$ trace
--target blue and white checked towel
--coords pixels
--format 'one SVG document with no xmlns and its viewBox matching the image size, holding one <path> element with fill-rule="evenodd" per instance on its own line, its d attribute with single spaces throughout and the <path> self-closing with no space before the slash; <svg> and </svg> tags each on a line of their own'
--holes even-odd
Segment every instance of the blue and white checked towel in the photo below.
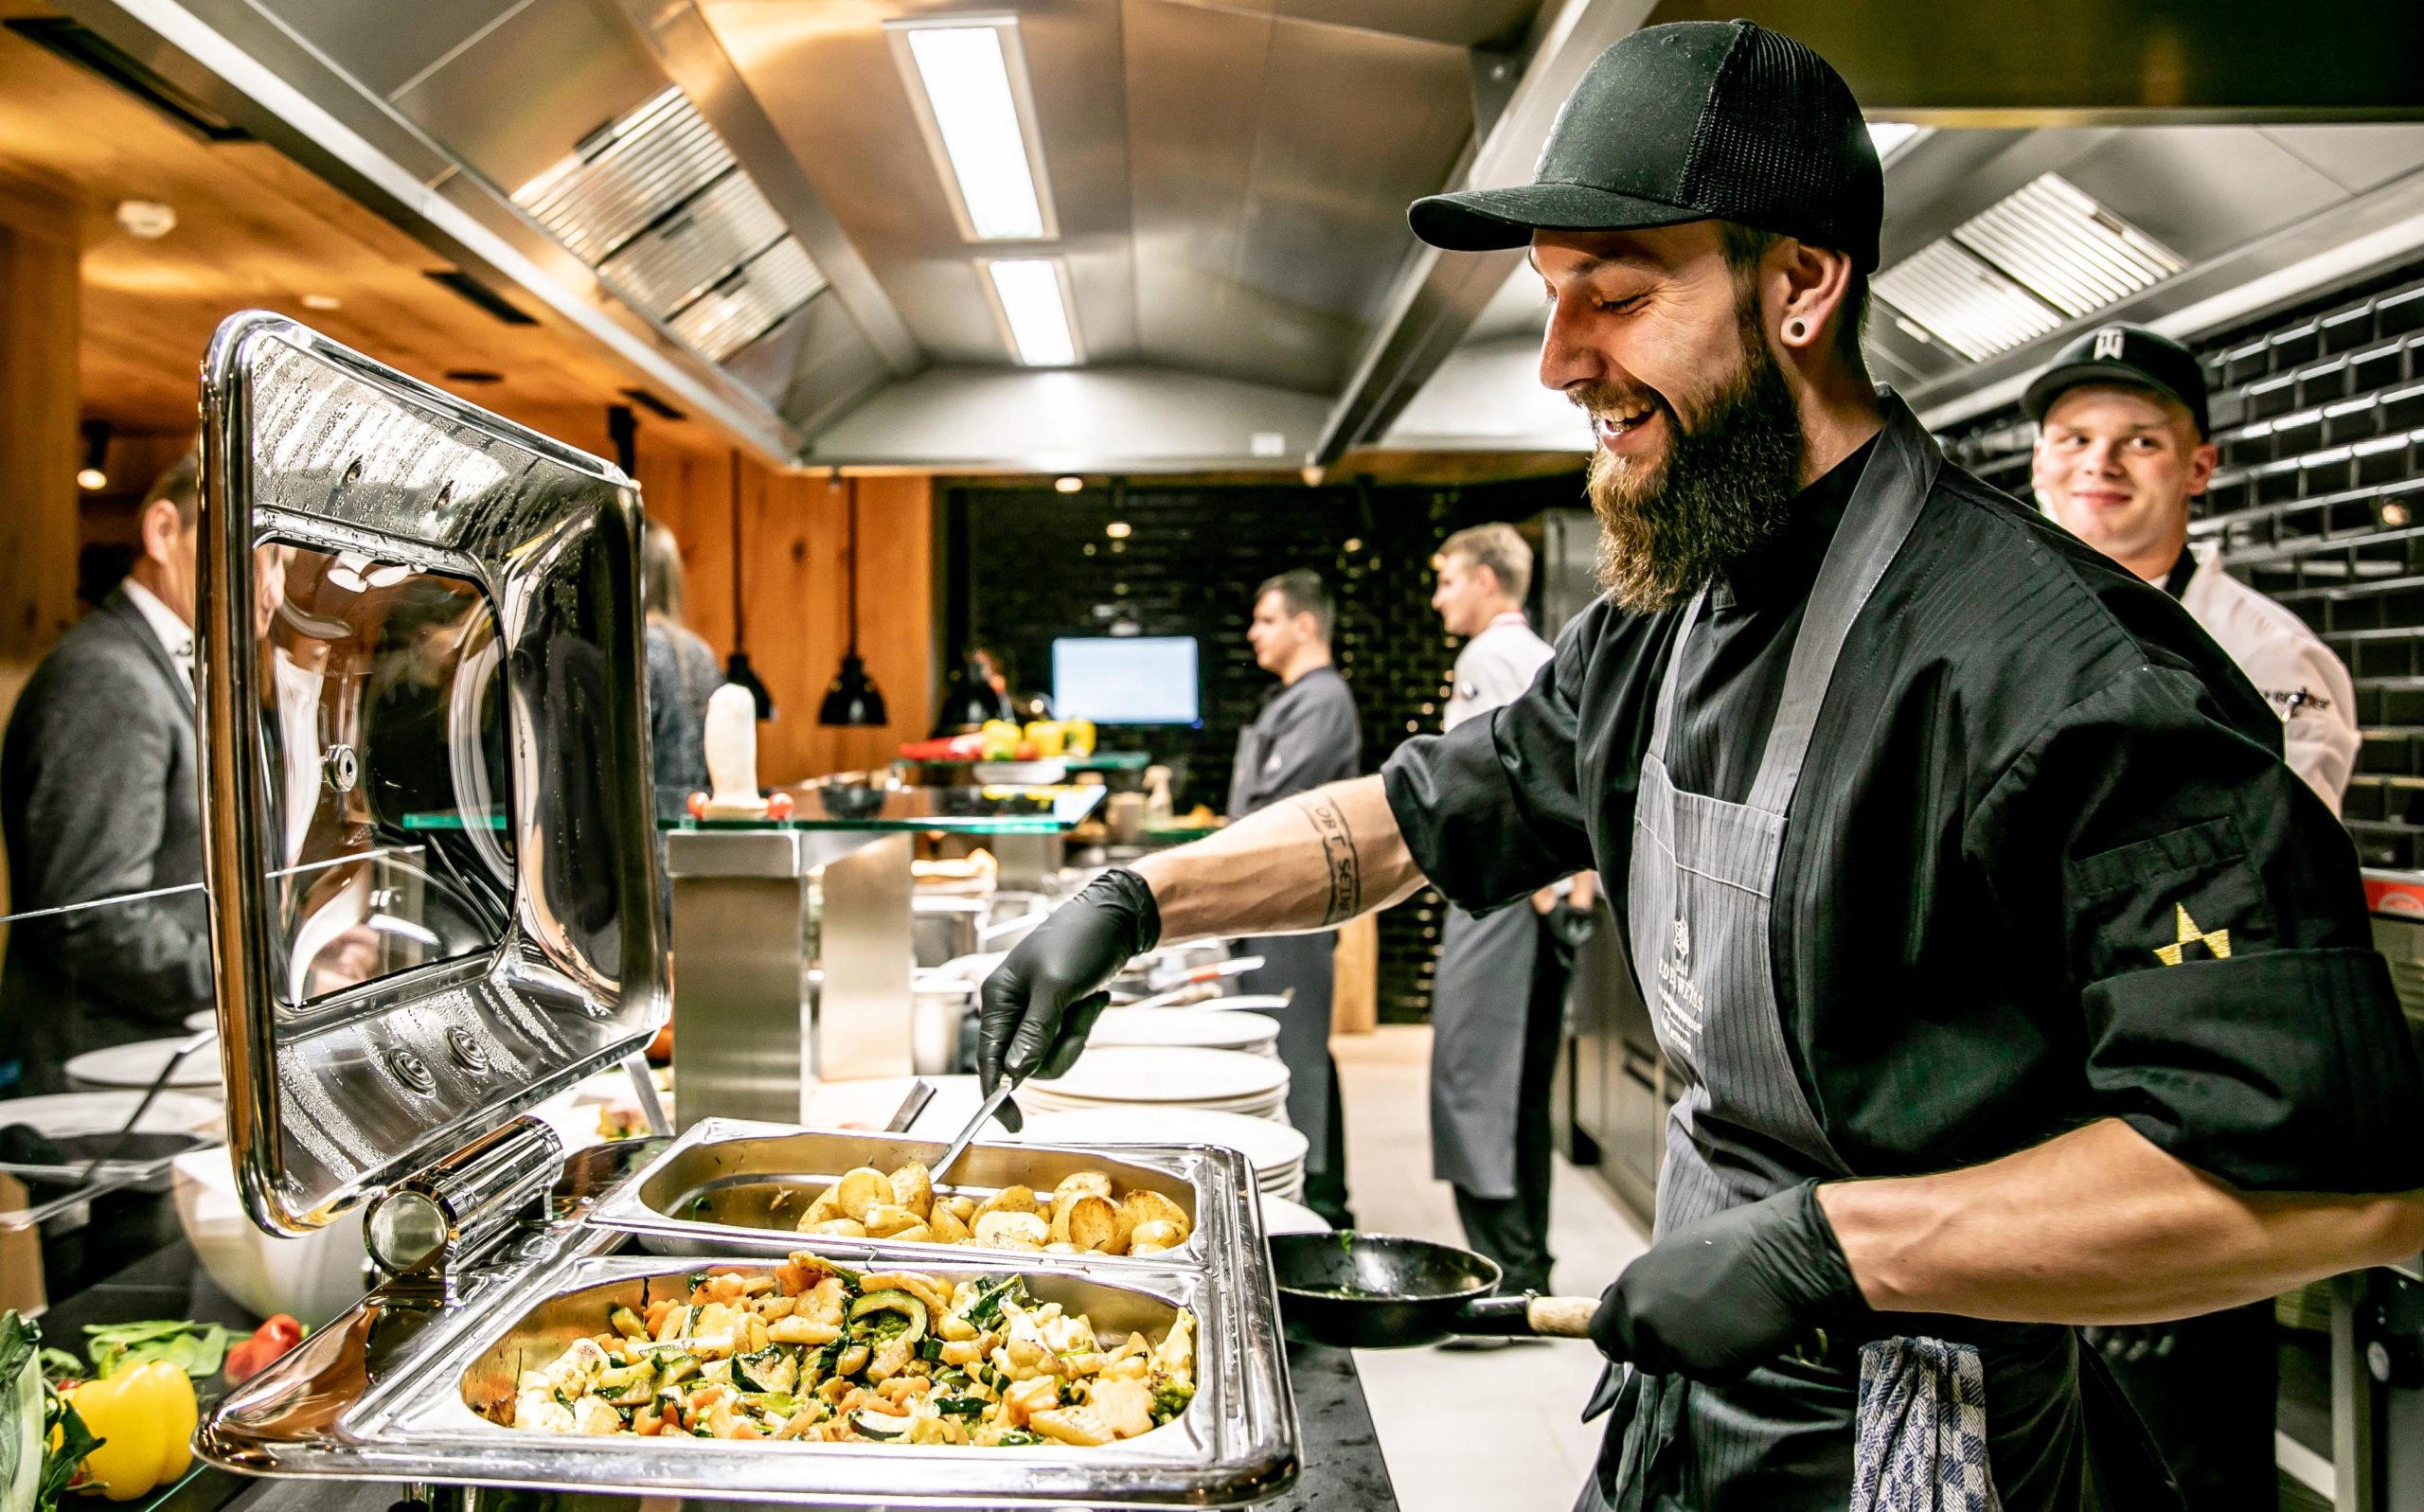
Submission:
<svg viewBox="0 0 2424 1512">
<path fill-rule="evenodd" d="M 1849 1512 L 1997 1512 L 2000 1503 L 1993 1487 L 1987 1450 L 1986 1388 L 1983 1361 L 1976 1346 L 1925 1338 L 1892 1338 L 1863 1344 L 1859 1380 L 1854 1478 Z"/>
</svg>

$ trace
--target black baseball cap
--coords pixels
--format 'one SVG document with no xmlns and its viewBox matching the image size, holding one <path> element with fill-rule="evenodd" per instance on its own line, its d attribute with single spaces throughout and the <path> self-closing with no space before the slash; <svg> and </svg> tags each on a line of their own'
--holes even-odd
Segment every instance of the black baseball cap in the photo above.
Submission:
<svg viewBox="0 0 2424 1512">
<path fill-rule="evenodd" d="M 2023 407 L 2032 419 L 2041 423 L 2055 401 L 2069 389 L 2093 384 L 2143 388 L 2179 402 L 2189 411 L 2201 438 L 2209 435 L 2207 382 L 2201 363 L 2184 346 L 2144 327 L 2113 322 L 2081 335 L 2060 349 L 2049 366 L 2033 379 L 2023 395 Z"/>
<path fill-rule="evenodd" d="M 1536 229 L 1589 231 L 1646 228 L 1707 219 L 1729 221 L 1849 255 L 1863 273 L 1876 268 L 1882 206 L 1881 167 L 1858 103 L 1834 68 L 1805 44 L 1746 21 L 1669 23 L 1636 30 L 1601 52 L 1559 112 L 1529 185 L 1428 196 L 1410 206 L 1409 222 L 1417 238 L 1446 250 L 1479 251 L 1523 247 Z"/>
</svg>

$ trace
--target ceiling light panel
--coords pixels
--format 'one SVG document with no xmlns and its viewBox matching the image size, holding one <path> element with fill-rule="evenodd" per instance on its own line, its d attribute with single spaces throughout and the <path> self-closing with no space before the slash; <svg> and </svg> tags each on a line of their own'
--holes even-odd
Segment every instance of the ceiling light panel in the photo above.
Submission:
<svg viewBox="0 0 2424 1512">
<path fill-rule="evenodd" d="M 721 363 L 758 339 L 826 287 L 823 276 L 796 241 L 788 236 L 694 300 L 668 323 L 677 336 L 713 361 Z"/>
<path fill-rule="evenodd" d="M 785 235 L 783 222 L 751 179 L 736 169 L 713 183 L 684 205 L 632 240 L 598 266 L 598 271 L 635 303 L 663 318 L 678 311 L 737 266 L 758 256 Z"/>
<path fill-rule="evenodd" d="M 2058 174 L 2048 172 L 1987 208 L 1953 231 L 1954 239 L 2071 318 L 2082 316 L 2124 299 L 2183 270 L 2185 260 L 2118 218 Z"/>
<path fill-rule="evenodd" d="M 1029 366 L 1066 366 L 1079 361 L 1079 347 L 1070 311 L 1070 303 L 1060 264 L 1053 258 L 989 259 L 985 266 L 997 309 L 1019 362 Z"/>
<path fill-rule="evenodd" d="M 1016 18 L 886 23 L 886 30 L 914 108 L 964 238 L 975 241 L 1057 239 L 1057 221 L 1041 151 L 1033 97 Z"/>
<path fill-rule="evenodd" d="M 735 169 L 736 163 L 721 139 L 678 87 L 669 86 L 626 115 L 585 138 L 572 155 L 516 193 L 513 201 L 585 261 L 597 266 L 669 209 Z"/>
<path fill-rule="evenodd" d="M 1876 276 L 1874 286 L 1877 296 L 1963 356 L 1979 361 L 2023 344 L 2057 328 L 2062 318 L 2049 306 L 1959 245 L 1941 239 Z"/>
</svg>

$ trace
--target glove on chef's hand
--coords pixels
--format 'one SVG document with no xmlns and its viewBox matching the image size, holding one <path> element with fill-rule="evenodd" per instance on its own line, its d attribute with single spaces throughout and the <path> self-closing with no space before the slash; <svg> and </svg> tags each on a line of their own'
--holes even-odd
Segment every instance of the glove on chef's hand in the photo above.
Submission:
<svg viewBox="0 0 2424 1512">
<path fill-rule="evenodd" d="M 1755 1366 L 1788 1353 L 1815 1329 L 1859 1329 L 1871 1313 L 1819 1203 L 1814 1180 L 1767 1199 L 1705 1218 L 1662 1238 L 1625 1270 L 1604 1294 L 1590 1335 L 1604 1354 L 1651 1374 L 1674 1374 L 1720 1384 L 1739 1379 Z"/>
<path fill-rule="evenodd" d="M 1006 1071 L 1021 1081 L 1032 1076 L 1054 1077 L 1068 1071 L 1108 999 L 1102 989 L 1132 957 L 1158 943 L 1161 919 L 1148 885 L 1132 871 L 1118 868 L 1100 875 L 1022 940 L 982 986 L 979 1060 L 980 1086 L 989 1091 Z M 1023 1120 L 1007 1103 L 1002 1110 L 1004 1125 L 1015 1131 Z"/>
</svg>

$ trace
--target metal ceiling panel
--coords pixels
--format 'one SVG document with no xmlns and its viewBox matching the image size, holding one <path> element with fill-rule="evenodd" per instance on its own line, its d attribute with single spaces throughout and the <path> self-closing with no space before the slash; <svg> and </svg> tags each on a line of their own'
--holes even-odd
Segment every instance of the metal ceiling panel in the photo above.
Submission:
<svg viewBox="0 0 2424 1512">
<path fill-rule="evenodd" d="M 2241 126 L 2165 126 L 2123 129 L 2061 169 L 2066 178 L 2191 261 L 2201 260 L 2289 224 L 2344 198 L 2346 190 L 2259 131 Z"/>
<path fill-rule="evenodd" d="M 2059 174 L 2048 172 L 1963 224 L 1955 239 L 2070 317 L 2085 314 L 2141 291 L 2183 270 L 2183 259 L 2087 196 Z"/>
<path fill-rule="evenodd" d="M 1982 359 L 2023 344 L 2060 326 L 2062 318 L 2054 310 L 1957 243 L 1944 240 L 1880 272 L 1873 284 L 1878 298 L 1923 327 L 1929 333 L 1971 359 Z"/>
<path fill-rule="evenodd" d="M 2279 126 L 2259 129 L 2260 134 L 2325 174 L 2348 192 L 2362 192 L 2424 167 L 2424 127 L 2409 124 L 2389 125 Z"/>
<path fill-rule="evenodd" d="M 365 89 L 386 98 L 486 33 L 493 25 L 525 7 L 529 0 L 418 0 L 403 6 L 389 0 L 272 0 L 264 8 L 304 36 Z"/>
<path fill-rule="evenodd" d="M 1119 338 L 1133 329 L 1133 286 L 1125 270 L 1129 226 L 1126 93 L 1118 0 L 1065 0 L 1019 6 L 1021 43 L 1034 88 L 1060 239 L 1050 243 L 969 243 L 961 235 L 882 25 L 886 19 L 935 15 L 969 8 L 915 0 L 873 5 L 848 0 L 708 0 L 700 9 L 814 190 L 866 262 L 918 343 L 940 362 L 1006 363 L 1011 359 L 977 281 L 974 258 L 1050 253 L 1067 258 L 1088 351 L 1115 358 L 1128 355 Z"/>
<path fill-rule="evenodd" d="M 508 195 L 553 167 L 597 128 L 624 116 L 668 82 L 642 38 L 607 0 L 529 0 L 477 39 L 393 97 L 396 108 L 448 147 L 475 171 Z"/>
<path fill-rule="evenodd" d="M 1460 48 L 1510 48 L 1522 41 L 1538 9 L 1537 0 L 1156 0 L 1254 15 L 1264 15 L 1433 42 Z"/>
</svg>

